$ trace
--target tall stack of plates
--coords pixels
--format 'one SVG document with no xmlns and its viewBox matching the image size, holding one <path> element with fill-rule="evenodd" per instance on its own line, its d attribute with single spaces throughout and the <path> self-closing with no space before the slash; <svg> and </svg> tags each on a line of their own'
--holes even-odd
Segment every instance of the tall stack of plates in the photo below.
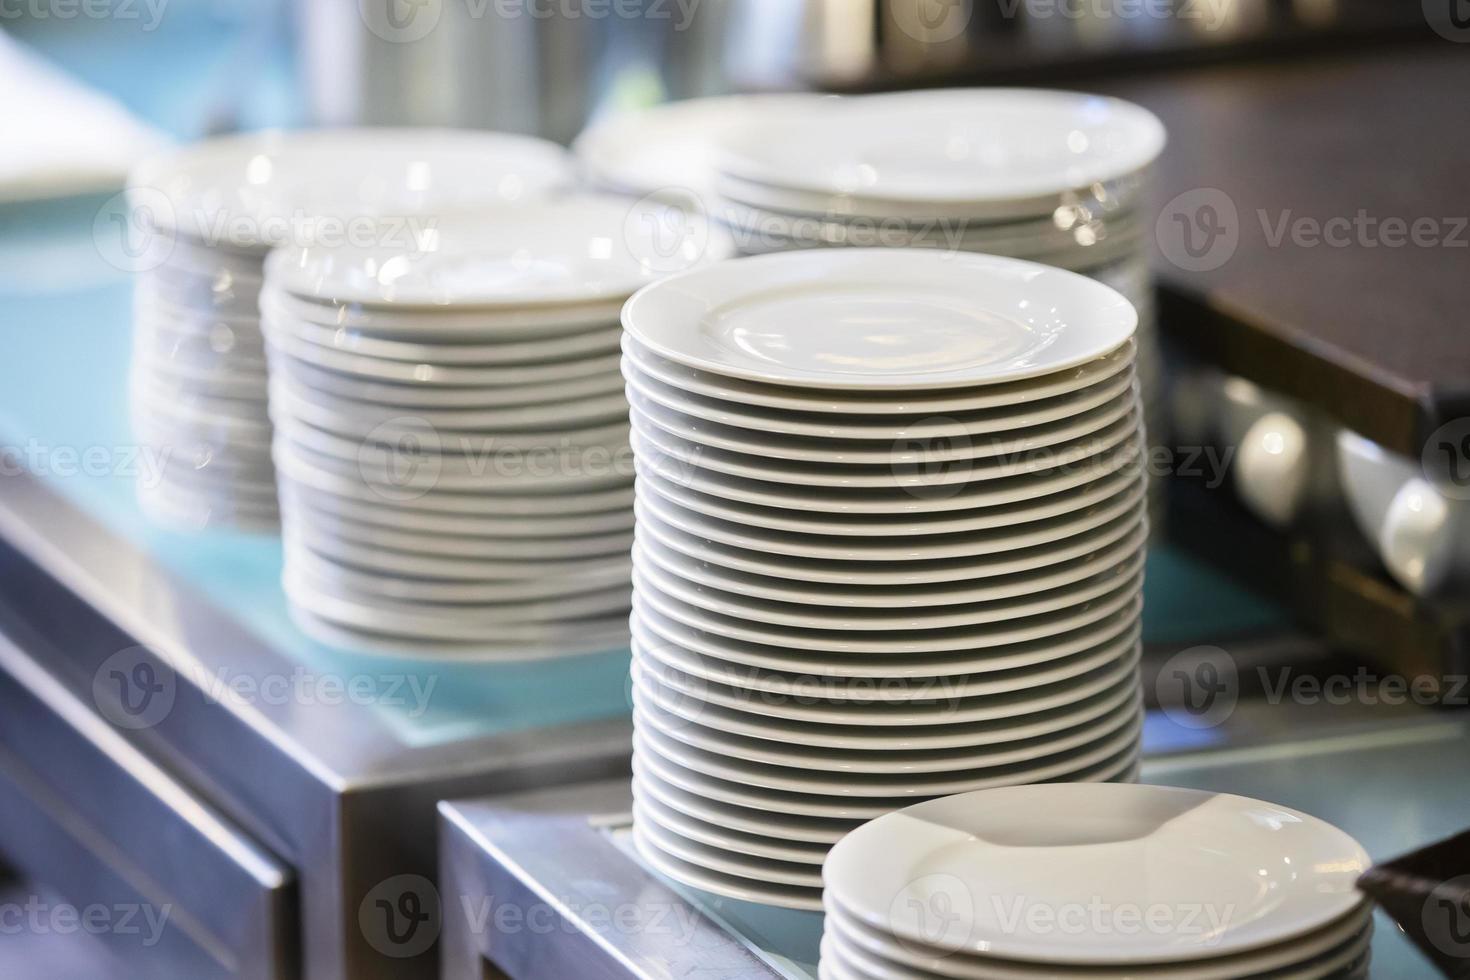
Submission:
<svg viewBox="0 0 1470 980">
<path fill-rule="evenodd" d="M 278 515 L 270 453 L 266 371 L 258 307 L 265 258 L 272 247 L 375 239 L 407 245 L 414 229 L 431 225 L 442 212 L 474 204 L 508 203 L 538 197 L 571 179 L 569 158 L 553 144 L 521 136 L 427 130 L 330 130 L 298 133 L 270 132 L 220 139 L 189 146 L 141 165 L 129 179 L 129 218 L 137 271 L 131 408 L 138 438 L 163 464 L 160 482 L 139 483 L 140 500 L 152 515 L 169 523 L 195 527 L 213 524 L 273 527 Z"/>
<path fill-rule="evenodd" d="M 1150 432 L 1162 441 L 1168 416 L 1158 352 L 1146 233 L 1154 224 L 1146 211 L 1149 169 L 1166 142 L 1163 124 L 1147 110 L 1121 100 L 1074 93 L 1016 88 L 924 91 L 788 104 L 781 112 L 751 114 L 716 136 L 713 183 L 722 199 L 713 212 L 730 226 L 738 247 L 747 254 L 820 246 L 915 247 L 973 251 L 1026 259 L 1084 273 L 1123 293 L 1140 313 L 1138 371 Z"/>
<path fill-rule="evenodd" d="M 1072 785 L 1006 788 L 929 801 L 880 818 L 854 831 L 831 850 L 824 871 L 825 928 L 818 974 L 825 980 L 1006 977 L 1015 980 L 1043 977 L 1226 980 L 1251 976 L 1311 980 L 1367 977 L 1372 929 L 1371 908 L 1355 882 L 1371 865 L 1363 847 L 1339 829 L 1298 811 L 1237 796 L 1161 787 Z"/>
<path fill-rule="evenodd" d="M 524 659 L 626 647 L 633 476 L 619 362 L 619 309 L 630 294 L 665 272 L 729 253 L 718 241 L 693 243 L 677 256 L 659 250 L 660 209 L 605 199 L 571 198 L 444 219 L 413 248 L 314 247 L 279 252 L 270 260 L 263 302 L 271 368 L 270 405 L 285 538 L 285 586 L 297 621 L 322 640 L 357 649 L 481 659 Z"/>
<path fill-rule="evenodd" d="M 1032 263 L 967 253 L 844 248 L 749 258 L 676 276 L 641 292 L 624 308 L 624 361 L 638 479 L 634 563 L 635 839 L 649 863 L 686 883 L 723 894 L 797 908 L 819 908 L 821 863 L 829 846 L 858 824 L 914 800 L 985 787 L 1055 780 L 1128 780 L 1134 775 L 1142 713 L 1137 665 L 1146 520 L 1133 337 L 1136 315 L 1124 298 L 1088 278 Z"/>
</svg>

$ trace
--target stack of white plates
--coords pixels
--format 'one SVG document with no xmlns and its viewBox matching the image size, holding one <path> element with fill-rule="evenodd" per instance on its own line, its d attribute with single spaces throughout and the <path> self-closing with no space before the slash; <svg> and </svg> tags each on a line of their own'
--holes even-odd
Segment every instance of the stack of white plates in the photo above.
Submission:
<svg viewBox="0 0 1470 980">
<path fill-rule="evenodd" d="M 686 266 L 728 253 L 717 241 L 674 258 L 655 250 L 659 209 L 606 199 L 571 198 L 444 219 L 413 249 L 317 247 L 278 252 L 270 261 L 263 303 L 271 367 L 270 403 L 286 546 L 284 581 L 295 616 L 305 629 L 326 641 L 355 648 L 460 657 L 520 659 L 620 648 L 626 645 L 633 474 L 619 364 L 619 310 L 627 297 L 677 261 Z"/>
<path fill-rule="evenodd" d="M 778 112 L 751 113 L 715 136 L 713 183 L 721 198 L 713 214 L 730 225 L 738 247 L 747 254 L 820 246 L 913 247 L 974 251 L 1031 260 L 1083 273 L 1104 282 L 1127 297 L 1139 312 L 1137 369 L 1151 433 L 1162 440 L 1168 416 L 1156 336 L 1146 233 L 1154 224 L 1146 212 L 1149 169 L 1165 144 L 1164 127 L 1149 111 L 1121 100 L 1067 92 L 1017 89 L 930 90 L 784 104 Z"/>
<path fill-rule="evenodd" d="M 1310 980 L 1367 976 L 1372 928 L 1371 908 L 1354 883 L 1371 865 L 1361 845 L 1338 829 L 1298 811 L 1237 796 L 1161 787 L 1072 785 L 1006 788 L 929 801 L 880 818 L 851 833 L 832 849 L 823 871 L 826 920 L 818 975 L 826 980 L 1067 977 L 1090 980 L 1231 980 L 1250 976 Z"/>
<path fill-rule="evenodd" d="M 1085 277 L 1036 264 L 968 253 L 847 249 L 771 254 L 679 275 L 639 293 L 624 310 L 624 362 L 638 476 L 633 611 L 636 839 L 649 863 L 690 884 L 727 895 L 798 908 L 819 907 L 820 865 L 828 847 L 859 823 L 914 800 L 978 788 L 1053 780 L 1127 780 L 1134 774 L 1142 712 L 1137 667 L 1146 521 L 1133 341 L 1135 313 L 1124 298 Z"/>
<path fill-rule="evenodd" d="M 137 483 L 140 504 L 157 522 L 187 527 L 223 524 L 266 530 L 276 525 L 278 516 L 266 407 L 267 374 L 257 306 L 264 256 L 217 247 L 210 248 L 181 239 L 173 243 L 166 263 L 141 274 L 135 291 L 130 403 L 134 435 L 161 463 Z"/>
<path fill-rule="evenodd" d="M 474 204 L 505 203 L 540 197 L 571 178 L 569 158 L 555 145 L 527 137 L 428 130 L 332 130 L 249 134 L 192 145 L 143 164 L 129 179 L 129 203 L 138 272 L 132 381 L 134 425 L 141 441 L 163 462 L 161 482 L 139 483 L 140 497 L 147 511 L 165 522 L 195 527 L 213 524 L 270 527 L 278 514 L 270 454 L 266 368 L 257 307 L 265 258 L 271 247 L 372 238 L 406 245 L 413 229 L 431 225 L 443 211 Z M 398 222 L 379 222 L 385 215 L 404 215 Z"/>
</svg>

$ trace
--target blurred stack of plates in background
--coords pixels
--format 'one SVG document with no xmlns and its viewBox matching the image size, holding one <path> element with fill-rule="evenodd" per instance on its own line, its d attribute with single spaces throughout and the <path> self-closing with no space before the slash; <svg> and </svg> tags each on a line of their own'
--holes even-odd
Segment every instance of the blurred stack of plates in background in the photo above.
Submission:
<svg viewBox="0 0 1470 980">
<path fill-rule="evenodd" d="M 128 263 L 137 274 L 131 392 L 135 433 L 145 448 L 163 463 L 160 478 L 138 483 L 141 502 L 155 519 L 186 527 L 217 525 L 270 528 L 279 516 L 270 453 L 266 368 L 257 301 L 270 248 L 314 243 L 360 243 L 396 228 L 386 217 L 398 215 L 398 231 L 432 223 L 438 214 L 462 207 L 536 199 L 571 180 L 570 159 L 555 145 L 528 137 L 430 130 L 327 130 L 246 134 L 194 144 L 146 162 L 130 176 L 128 192 Z"/>
<path fill-rule="evenodd" d="M 1056 785 L 995 789 L 926 802 L 873 820 L 834 846 L 823 870 L 825 919 L 819 974 L 825 980 L 972 978 L 1111 980 L 1225 980 L 1250 976 L 1306 980 L 1367 977 L 1373 928 L 1370 902 L 1355 885 L 1372 863 L 1361 845 L 1339 829 L 1299 811 L 1237 796 L 1154 786 Z"/>
<path fill-rule="evenodd" d="M 627 412 L 619 369 L 619 309 L 632 292 L 666 273 L 730 254 L 722 240 L 685 240 L 671 253 L 662 237 L 664 209 L 605 198 L 570 198 L 444 219 L 410 246 L 316 247 L 279 252 L 269 263 L 264 305 L 271 370 L 271 409 L 285 540 L 285 587 L 297 622 L 318 639 L 348 648 L 483 659 L 524 659 L 626 647 L 633 514 Z"/>
<path fill-rule="evenodd" d="M 1030 263 L 966 253 L 845 249 L 768 255 L 676 276 L 637 295 L 624 310 L 624 361 L 638 479 L 634 558 L 635 840 L 649 864 L 686 883 L 726 895 L 791 907 L 819 908 L 821 862 L 830 845 L 861 822 L 914 800 L 984 787 L 1057 780 L 1127 780 L 1135 775 L 1142 713 L 1138 666 L 1146 514 L 1132 308 L 1123 297 L 1087 278 Z"/>
</svg>

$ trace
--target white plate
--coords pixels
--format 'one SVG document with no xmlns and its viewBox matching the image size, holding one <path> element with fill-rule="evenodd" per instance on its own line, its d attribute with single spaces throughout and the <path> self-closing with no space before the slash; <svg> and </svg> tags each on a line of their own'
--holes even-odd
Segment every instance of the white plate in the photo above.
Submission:
<svg viewBox="0 0 1470 980">
<path fill-rule="evenodd" d="M 1146 483 L 1138 479 L 1111 498 L 1076 512 L 1022 524 L 970 531 L 925 535 L 912 537 L 808 534 L 743 525 L 697 513 L 647 490 L 638 490 L 638 507 L 667 526 L 704 540 L 766 554 L 819 560 L 887 562 L 977 558 L 1075 538 L 1128 514 L 1145 496 Z"/>
<path fill-rule="evenodd" d="M 752 574 L 695 558 L 661 543 L 651 534 L 643 534 L 638 546 L 656 558 L 658 563 L 692 586 L 702 586 L 759 599 L 850 609 L 884 609 L 931 608 L 1028 596 L 1076 583 L 1119 565 L 1142 552 L 1147 535 L 1142 526 L 1120 542 L 1070 561 L 1028 572 L 968 582 L 932 583 L 925 587 L 848 585 L 834 586 L 830 584 Z"/>
<path fill-rule="evenodd" d="M 682 767 L 722 781 L 762 791 L 803 797 L 869 800 L 931 797 L 1042 781 L 1065 776 L 1087 767 L 1100 765 L 1137 746 L 1142 716 L 1116 733 L 1084 748 L 1065 751 L 1031 761 L 946 773 L 916 774 L 912 777 L 850 773 L 832 774 L 819 771 L 745 763 L 698 750 L 646 729 L 637 729 L 634 738 L 635 752 L 649 752 Z"/>
<path fill-rule="evenodd" d="M 395 530 L 346 518 L 332 512 L 299 506 L 300 499 L 283 500 L 288 517 L 300 527 L 304 536 L 312 540 L 336 539 L 394 554 L 471 559 L 489 557 L 498 560 L 524 559 L 553 561 L 579 559 L 594 559 L 627 554 L 633 539 L 631 530 L 585 536 L 555 536 L 544 538 L 496 538 Z"/>
<path fill-rule="evenodd" d="M 289 601 L 318 617 L 347 628 L 404 637 L 494 645 L 520 644 L 561 646 L 571 642 L 581 642 L 586 637 L 608 637 L 625 635 L 626 615 L 602 615 L 576 620 L 567 619 L 536 622 L 509 622 L 465 620 L 427 611 L 415 612 L 384 609 L 381 604 L 347 600 L 323 592 L 300 580 L 286 577 L 282 582 Z"/>
<path fill-rule="evenodd" d="M 348 327 L 326 326 L 274 315 L 271 322 L 279 329 L 308 344 L 387 360 L 415 363 L 463 364 L 470 366 L 503 366 L 557 361 L 609 353 L 619 348 L 619 330 L 615 320 L 593 330 L 537 340 L 490 343 L 481 342 L 429 343 L 369 335 Z M 486 329 L 486 339 L 494 340 L 494 329 Z"/>
<path fill-rule="evenodd" d="M 792 721 L 839 726 L 863 725 L 904 728 L 1012 719 L 1060 708 L 1111 689 L 1135 676 L 1141 652 L 1137 645 L 1106 650 L 1096 666 L 1081 672 L 1050 670 L 1017 672 L 1018 676 L 974 681 L 963 695 L 912 684 L 908 699 L 889 701 L 875 693 L 866 700 L 846 700 L 827 697 L 769 693 L 698 678 L 659 663 L 635 636 L 633 642 L 637 673 L 651 677 L 651 684 L 675 703 L 691 701 L 755 715 Z M 922 693 L 930 695 L 927 701 L 911 700 Z"/>
<path fill-rule="evenodd" d="M 456 582 L 414 578 L 399 574 L 384 574 L 335 562 L 304 547 L 293 547 L 287 554 L 288 565 L 300 567 L 309 576 L 318 581 L 339 583 L 339 588 L 352 591 L 361 596 L 381 596 L 387 599 L 443 603 L 497 603 L 541 600 L 580 595 L 614 588 L 627 592 L 631 572 L 629 564 L 598 565 L 578 575 L 522 580 Z"/>
<path fill-rule="evenodd" d="M 1300 937 L 1351 915 L 1361 903 L 1355 880 L 1372 865 L 1364 848 L 1338 829 L 1298 811 L 1236 796 L 1158 787 L 1045 786 L 1017 788 L 920 804 L 863 827 L 833 848 L 824 872 L 829 892 L 858 919 L 885 933 L 954 951 L 1034 962 L 1091 966 L 1186 962 L 1259 949 Z M 996 915 L 1017 898 L 1055 908 L 1101 901 L 1112 908 L 1205 906 L 1232 912 L 1215 928 L 1140 931 L 1127 937 L 1087 930 L 1030 932 L 1024 919 L 1007 927 Z M 943 922 L 921 921 L 925 903 L 941 894 L 962 903 L 960 916 Z M 984 896 L 971 895 L 967 882 L 985 882 Z M 1076 859 L 1085 846 L 1087 861 Z"/>
<path fill-rule="evenodd" d="M 817 110 L 836 101 L 834 97 L 804 94 L 742 95 L 681 100 L 632 111 L 618 112 L 598 119 L 578 136 L 571 146 L 586 181 L 607 190 L 638 196 L 656 195 L 712 201 L 713 153 L 717 136 L 747 120 L 767 117 L 775 113 Z"/>
<path fill-rule="evenodd" d="M 269 314 L 289 320 L 351 331 L 359 336 L 415 340 L 423 343 L 512 342 L 547 340 L 596 331 L 618 324 L 623 299 L 543 307 L 466 310 L 448 308 L 396 310 L 294 295 L 277 287 L 267 287 L 261 294 L 260 304 Z"/>
<path fill-rule="evenodd" d="M 767 384 L 903 393 L 915 390 L 962 387 L 1019 381 L 1079 367 L 1116 349 L 1133 335 L 1138 321 L 1132 306 L 1116 292 L 1084 277 L 1032 263 L 970 253 L 893 249 L 832 249 L 751 258 L 679 273 L 640 291 L 623 309 L 624 328 L 653 353 L 693 368 Z"/>
<path fill-rule="evenodd" d="M 1142 551 L 1085 580 L 1051 590 L 1015 598 L 933 607 L 919 605 L 912 608 L 833 607 L 753 597 L 692 582 L 649 555 L 651 550 L 634 546 L 632 553 L 634 570 L 665 594 L 702 609 L 754 623 L 795 628 L 881 633 L 890 631 L 941 629 L 1007 622 L 1055 612 L 1110 594 L 1117 586 L 1142 572 L 1144 561 Z"/>
<path fill-rule="evenodd" d="M 720 779 L 681 765 L 652 750 L 641 750 L 635 737 L 633 763 L 669 784 L 706 799 L 772 815 L 773 824 L 779 824 L 793 817 L 848 821 L 850 827 L 892 812 L 898 805 L 893 797 L 857 798 L 776 791 Z M 1037 779 L 1063 779 L 1074 782 L 1097 782 L 1129 778 L 1138 761 L 1138 743 L 1133 743 L 1111 757 L 1090 765 L 1065 763 L 1037 771 Z"/>
<path fill-rule="evenodd" d="M 315 642 L 354 653 L 429 662 L 494 663 L 534 662 L 617 651 L 625 648 L 624 639 L 615 633 L 604 636 L 586 635 L 559 642 L 515 642 L 500 644 L 485 642 L 460 642 L 430 639 L 420 636 L 401 636 L 351 628 L 318 617 L 302 607 L 291 605 L 287 608 L 293 621 L 301 631 Z"/>
<path fill-rule="evenodd" d="M 377 593 L 365 593 L 354 588 L 351 582 L 335 575 L 320 576 L 306 563 L 293 561 L 287 564 L 283 577 L 287 594 L 294 597 L 321 597 L 346 603 L 370 605 L 384 616 L 431 617 L 437 621 L 493 630 L 502 626 L 517 627 L 541 624 L 554 625 L 565 620 L 601 617 L 627 613 L 630 598 L 627 586 L 616 586 L 598 591 L 534 599 L 527 598 L 470 602 L 443 602 L 387 597 Z"/>
<path fill-rule="evenodd" d="M 606 489 L 632 481 L 626 447 L 618 442 L 580 446 L 562 438 L 520 448 L 491 445 L 479 446 L 449 439 L 451 445 L 468 449 L 468 454 L 450 454 L 426 426 L 418 429 L 419 438 L 385 447 L 374 442 L 344 438 L 315 429 L 285 415 L 274 418 L 278 456 L 284 443 L 290 445 L 286 452 L 302 454 L 318 467 L 383 491 L 384 495 L 410 500 L 437 490 L 518 494 L 574 492 Z"/>
<path fill-rule="evenodd" d="M 755 834 L 748 834 L 706 821 L 669 806 L 656 795 L 644 790 L 636 778 L 632 783 L 634 802 L 633 814 L 635 822 L 646 817 L 654 820 L 684 838 L 759 858 L 790 863 L 808 864 L 819 868 L 829 846 L 808 842 L 791 842 Z"/>
<path fill-rule="evenodd" d="M 277 352 L 322 369 L 371 381 L 415 385 L 422 387 L 502 387 L 573 381 L 608 373 L 619 375 L 619 356 L 614 352 L 598 355 L 513 367 L 481 367 L 392 361 L 305 343 L 294 337 L 267 317 L 262 324 L 273 358 Z"/>
<path fill-rule="evenodd" d="M 1111 220 L 1099 219 L 1070 223 L 1066 214 L 1088 210 L 1084 206 L 1057 206 L 1053 216 L 1037 221 L 985 225 L 962 218 L 939 218 L 928 221 L 905 222 L 901 220 L 797 213 L 773 204 L 761 207 L 748 206 L 753 202 L 733 202 L 727 198 L 712 212 L 745 255 L 817 247 L 876 247 L 970 251 L 1033 261 L 1077 271 L 1095 268 L 1144 252 L 1147 241 L 1133 212 L 1120 212 Z M 732 188 L 726 182 L 726 193 L 744 193 L 749 197 L 763 196 Z"/>
<path fill-rule="evenodd" d="M 812 746 L 737 735 L 701 726 L 668 714 L 642 698 L 635 698 L 635 723 L 702 751 L 754 764 L 810 770 L 826 774 L 920 775 L 952 773 L 1030 761 L 1102 741 L 1126 726 L 1136 726 L 1143 713 L 1142 692 L 1136 689 L 1110 712 L 1045 733 L 995 744 L 938 749 L 903 749 L 872 744 L 857 748 Z"/>
<path fill-rule="evenodd" d="M 783 694 L 800 694 L 807 678 L 858 679 L 948 679 L 969 675 L 1083 661 L 1099 655 L 1099 648 L 1116 644 L 1124 635 L 1131 644 L 1141 599 L 1108 616 L 1079 628 L 1039 640 L 972 651 L 933 654 L 867 655 L 860 657 L 748 643 L 711 634 L 670 619 L 636 598 L 634 626 L 654 635 L 643 637 L 652 654 L 679 670 L 718 681 L 727 677 L 732 665 L 747 669 L 741 676 L 741 686 Z M 713 662 L 703 667 L 705 658 Z"/>
<path fill-rule="evenodd" d="M 635 794 L 656 800 L 669 810 L 685 814 L 702 822 L 743 834 L 747 837 L 820 846 L 823 852 L 853 828 L 850 821 L 796 816 L 784 816 L 766 811 L 759 811 L 706 798 L 664 781 L 634 758 L 633 764 L 633 785 Z"/>
<path fill-rule="evenodd" d="M 1131 341 L 1097 359 L 1073 369 L 1022 381 L 963 389 L 909 392 L 899 399 L 890 392 L 838 391 L 764 384 L 697 370 L 659 356 L 625 333 L 622 344 L 625 355 L 640 372 L 672 388 L 721 401 L 788 412 L 902 416 L 922 419 L 941 415 L 1015 408 L 1074 392 L 1107 380 L 1133 364 L 1137 346 Z"/>
<path fill-rule="evenodd" d="M 1139 396 L 1133 387 L 1104 404 L 1068 418 L 1020 429 L 958 437 L 922 435 L 884 439 L 838 438 L 761 432 L 698 419 L 659 405 L 629 386 L 627 393 L 631 410 L 642 420 L 663 431 L 701 446 L 776 459 L 845 465 L 890 465 L 896 467 L 931 467 L 941 464 L 1016 455 L 1082 438 L 1118 421 L 1133 410 Z"/>
<path fill-rule="evenodd" d="M 392 576 L 452 582 L 490 582 L 501 581 L 513 583 L 563 579 L 580 575 L 596 574 L 607 569 L 628 567 L 626 556 L 612 556 L 596 560 L 497 559 L 492 556 L 474 560 L 397 553 L 359 545 L 343 539 L 313 534 L 288 523 L 283 528 L 283 541 L 288 554 L 295 549 L 307 549 L 326 559 L 356 568 Z"/>
<path fill-rule="evenodd" d="M 711 612 L 667 594 L 635 569 L 634 581 L 637 594 L 660 612 L 687 625 L 733 639 L 805 650 L 860 654 L 895 654 L 903 652 L 933 652 L 1007 645 L 1065 632 L 1106 616 L 1129 604 L 1141 588 L 1141 578 L 1121 582 L 1113 591 L 1095 599 L 1046 614 L 1001 623 L 896 633 L 821 630 L 769 625 Z"/>
<path fill-rule="evenodd" d="M 734 250 L 723 233 L 675 209 L 653 202 L 583 195 L 495 210 L 463 211 L 447 215 L 406 244 L 281 249 L 266 262 L 271 283 L 299 296 L 398 308 L 496 308 L 585 304 L 627 296 L 662 276 L 728 257 Z"/>
<path fill-rule="evenodd" d="M 359 440 L 370 436 L 380 442 L 424 435 L 428 431 L 435 433 L 440 444 L 448 450 L 452 441 L 462 438 L 471 440 L 470 445 L 514 444 L 529 437 L 541 439 L 543 445 L 554 445 L 556 436 L 597 429 L 626 431 L 626 403 L 614 394 L 602 398 L 558 405 L 479 410 L 414 409 L 411 414 L 400 407 L 375 404 L 324 394 L 282 374 L 275 375 L 270 384 L 273 411 L 284 413 L 315 427 Z"/>
<path fill-rule="evenodd" d="M 430 422 L 437 430 L 472 433 L 478 431 L 509 432 L 524 430 L 561 431 L 582 429 L 594 424 L 622 420 L 627 414 L 626 400 L 614 391 L 605 395 L 548 405 L 519 406 L 483 409 L 418 408 L 413 410 L 415 416 Z M 363 401 L 325 392 L 302 383 L 284 371 L 274 376 L 273 383 L 289 397 L 313 411 L 353 419 L 355 424 L 371 423 L 374 427 L 401 418 L 407 414 L 402 407 Z"/>
<path fill-rule="evenodd" d="M 661 850 L 656 843 L 639 834 L 636 827 L 632 835 L 640 857 L 652 870 L 694 888 L 750 902 L 814 912 L 821 910 L 820 890 L 777 885 L 715 872 L 679 859 Z"/>
<path fill-rule="evenodd" d="M 364 502 L 444 515 L 541 517 L 546 515 L 599 513 L 632 505 L 633 492 L 630 481 L 616 479 L 579 488 L 570 485 L 550 492 L 533 485 L 496 493 L 433 486 L 426 479 L 421 486 L 405 480 L 371 482 L 363 470 L 352 464 L 300 447 L 283 436 L 277 438 L 272 457 L 279 472 L 295 481 L 326 493 Z"/>
<path fill-rule="evenodd" d="M 371 502 L 320 491 L 289 478 L 282 480 L 281 497 L 300 502 L 309 509 L 324 511 L 353 521 L 415 533 L 462 535 L 497 538 L 538 538 L 603 534 L 631 530 L 634 524 L 631 507 L 588 513 L 452 515 L 421 511 L 383 501 Z"/>
<path fill-rule="evenodd" d="M 871 967 L 880 967 L 891 977 L 921 977 L 937 975 L 962 980 L 1034 980 L 1053 975 L 1054 966 L 1010 961 L 991 956 L 972 958 L 890 937 L 864 924 L 829 897 L 825 896 L 825 932 L 842 947 L 842 953 Z M 1199 960 L 1189 964 L 1171 963 L 1154 966 L 1131 966 L 1123 969 L 1083 968 L 1083 972 L 1068 971 L 1067 976 L 1096 980 L 1230 980 L 1267 975 L 1278 978 L 1276 971 L 1294 969 L 1353 945 L 1372 929 L 1370 913 L 1365 909 L 1300 939 L 1257 951 Z M 1306 974 L 1319 977 L 1332 974 Z"/>
<path fill-rule="evenodd" d="M 349 232 L 342 224 L 375 216 L 438 215 L 476 206 L 532 200 L 573 181 L 569 157 L 553 143 L 527 136 L 466 130 L 365 128 L 255 132 L 194 143 L 142 163 L 129 177 L 130 202 L 157 213 L 156 218 L 193 242 L 256 251 Z"/>
<path fill-rule="evenodd" d="M 551 407 L 587 399 L 614 395 L 623 399 L 623 382 L 618 374 L 596 374 L 571 381 L 507 385 L 492 387 L 470 385 L 461 387 L 433 386 L 415 382 L 376 381 L 322 368 L 276 350 L 271 352 L 271 372 L 327 394 L 369 403 L 406 408 L 485 410 L 504 408 Z"/>
<path fill-rule="evenodd" d="M 892 464 L 837 464 L 775 459 L 703 446 L 650 425 L 640 413 L 630 415 L 633 432 L 639 440 L 639 458 L 648 457 L 652 466 L 667 479 L 698 488 L 698 473 L 705 470 L 746 479 L 795 486 L 887 490 L 892 497 L 950 497 L 963 491 L 958 485 L 1035 474 L 1060 468 L 1075 473 L 1079 467 L 1095 478 L 1109 460 L 1095 458 L 1109 453 L 1140 433 L 1141 413 L 1134 407 L 1117 421 L 1092 434 L 1051 447 L 978 460 L 962 459 L 931 467 L 920 462 Z"/>
<path fill-rule="evenodd" d="M 1165 129 L 1152 113 L 1128 102 L 1094 95 L 1033 89 L 986 88 L 923 91 L 848 100 L 802 113 L 797 120 L 785 115 L 748 122 L 721 138 L 717 169 L 753 181 L 824 195 L 849 195 L 858 199 L 932 204 L 943 214 L 958 206 L 968 206 L 970 214 L 993 217 L 1045 213 L 1068 190 L 1125 178 L 1149 166 L 1164 147 Z"/>
<path fill-rule="evenodd" d="M 650 818 L 650 811 L 635 804 L 634 813 L 635 833 L 647 835 L 659 849 L 688 862 L 722 873 L 785 886 L 808 888 L 819 894 L 821 887 L 820 866 L 807 863 L 794 863 L 756 857 L 726 847 L 714 846 L 684 837 L 656 818 L 640 822 L 640 817 Z"/>
<path fill-rule="evenodd" d="M 1151 169 L 1143 169 L 1109 181 L 1063 190 L 1047 198 L 1017 202 L 1012 206 L 982 201 L 954 201 L 938 203 L 918 200 L 878 199 L 855 193 L 825 193 L 798 189 L 780 181 L 772 182 L 744 178 L 731 172 L 716 173 L 713 184 L 719 197 L 714 210 L 718 216 L 720 201 L 736 201 L 791 213 L 819 216 L 836 221 L 871 224 L 877 227 L 914 228 L 987 229 L 1029 225 L 1047 219 L 1071 226 L 1083 214 L 1090 220 L 1139 212 L 1150 183 Z"/>
<path fill-rule="evenodd" d="M 1105 405 L 1128 391 L 1134 374 L 1129 367 L 1091 386 L 1053 397 L 1011 407 L 931 416 L 875 416 L 795 411 L 788 408 L 770 410 L 688 392 L 651 376 L 629 357 L 623 359 L 622 370 L 629 387 L 644 399 L 685 417 L 756 432 L 831 439 L 904 440 L 975 437 L 1056 422 Z"/>
<path fill-rule="evenodd" d="M 1085 458 L 1059 468 L 983 481 L 968 485 L 955 483 L 932 488 L 920 486 L 912 493 L 894 493 L 890 487 L 825 487 L 758 480 L 696 467 L 658 449 L 635 431 L 631 436 L 638 472 L 657 475 L 665 484 L 698 492 L 702 495 L 768 508 L 839 515 L 919 515 L 995 508 L 1036 501 L 1074 491 L 1127 470 L 1136 476 L 1146 464 L 1142 433 L 1136 432 L 1094 458 Z M 1057 500 L 1046 500 L 1037 506 L 1053 505 Z M 675 444 L 666 438 L 663 443 L 671 448 Z"/>
<path fill-rule="evenodd" d="M 1096 720 L 1117 711 L 1136 698 L 1139 689 L 1133 675 L 1126 676 L 1116 685 L 1080 700 L 1040 712 L 999 720 L 905 727 L 886 726 L 875 728 L 859 725 L 829 725 L 818 722 L 774 718 L 722 707 L 661 687 L 644 671 L 636 679 L 635 691 L 645 704 L 657 705 L 669 715 L 668 727 L 694 726 L 756 740 L 794 746 L 853 751 L 904 752 L 970 749 L 1040 737 Z"/>
<path fill-rule="evenodd" d="M 745 527 L 804 534 L 874 537 L 923 536 L 994 529 L 1049 519 L 1101 504 L 1124 494 L 1141 479 L 1136 473 L 1120 472 L 1086 483 L 1067 493 L 1059 493 L 1013 504 L 923 513 L 873 514 L 811 509 L 799 510 L 740 502 L 694 490 L 662 479 L 652 467 L 638 471 L 638 486 L 685 510 Z"/>
<path fill-rule="evenodd" d="M 1143 516 L 1131 514 L 1079 535 L 1073 540 L 1002 553 L 982 559 L 973 557 L 924 561 L 858 562 L 775 556 L 716 543 L 666 525 L 645 507 L 638 524 L 640 534 L 646 534 L 665 546 L 693 558 L 729 569 L 773 578 L 844 585 L 889 586 L 914 586 L 929 583 L 968 582 L 1047 569 L 1090 555 L 1133 535 L 1144 521 Z"/>
</svg>

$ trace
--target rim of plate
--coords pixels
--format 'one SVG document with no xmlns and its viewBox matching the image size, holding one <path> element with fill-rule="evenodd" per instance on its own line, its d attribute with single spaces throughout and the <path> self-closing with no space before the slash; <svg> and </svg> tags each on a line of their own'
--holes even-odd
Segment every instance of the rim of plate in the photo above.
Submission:
<svg viewBox="0 0 1470 980">
<path fill-rule="evenodd" d="M 896 392 L 980 386 L 1030 379 L 1080 366 L 1114 351 L 1134 335 L 1139 318 L 1131 304 L 1113 289 L 1081 275 L 1027 261 L 980 254 L 920 250 L 851 248 L 780 253 L 718 263 L 676 274 L 639 290 L 623 309 L 623 325 L 636 341 L 657 355 L 691 368 L 743 380 L 801 388 Z"/>
</svg>

